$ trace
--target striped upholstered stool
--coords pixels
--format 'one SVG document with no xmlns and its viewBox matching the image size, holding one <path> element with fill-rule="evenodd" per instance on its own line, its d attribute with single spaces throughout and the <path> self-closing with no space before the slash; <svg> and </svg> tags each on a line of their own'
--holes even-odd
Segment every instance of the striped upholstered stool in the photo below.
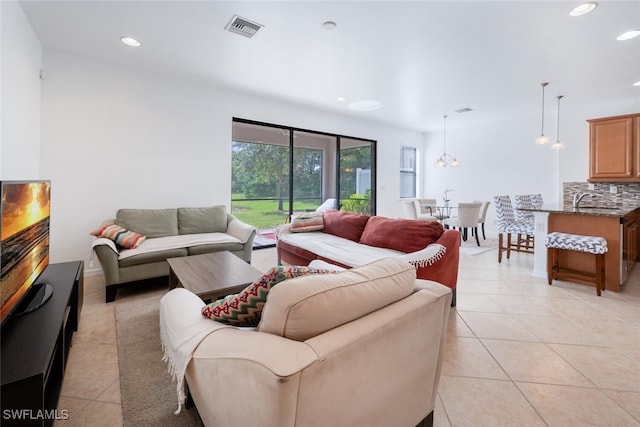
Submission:
<svg viewBox="0 0 640 427">
<path fill-rule="evenodd" d="M 608 251 L 606 239 L 601 237 L 580 235 L 556 232 L 552 232 L 547 235 L 545 241 L 545 245 L 547 248 L 547 266 L 548 282 L 550 286 L 553 279 L 575 279 L 581 282 L 590 283 L 595 283 L 598 296 L 601 296 L 601 291 L 605 291 L 605 271 L 604 254 Z M 568 250 L 595 254 L 596 263 L 595 274 L 591 274 L 574 270 L 566 269 L 561 269 L 558 265 L 558 250 Z"/>
</svg>

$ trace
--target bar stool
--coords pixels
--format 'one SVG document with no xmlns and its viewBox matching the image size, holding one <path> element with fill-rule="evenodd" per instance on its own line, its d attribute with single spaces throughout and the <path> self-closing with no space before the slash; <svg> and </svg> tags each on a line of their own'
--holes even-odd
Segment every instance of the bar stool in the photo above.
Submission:
<svg viewBox="0 0 640 427">
<path fill-rule="evenodd" d="M 608 251 L 606 239 L 601 237 L 580 235 L 556 232 L 552 232 L 547 235 L 545 241 L 545 245 L 547 248 L 547 266 L 548 282 L 551 286 L 553 279 L 575 279 L 587 283 L 594 283 L 595 280 L 597 295 L 601 297 L 601 291 L 605 291 L 605 271 L 604 254 Z M 558 265 L 558 250 L 569 250 L 594 254 L 596 263 L 595 274 L 592 274 L 569 269 L 561 269 Z"/>
<path fill-rule="evenodd" d="M 533 244 L 533 237 L 535 233 L 535 223 L 532 221 L 517 221 L 512 206 L 510 197 L 506 195 L 493 197 L 496 214 L 499 244 L 498 253 L 498 262 L 501 263 L 502 259 L 502 252 L 506 250 L 508 260 L 512 251 L 529 253 L 534 254 L 533 245 L 521 245 L 521 236 L 524 235 L 531 238 Z M 511 238 L 512 233 L 518 235 L 517 243 L 512 243 Z M 505 233 L 507 237 L 506 247 L 503 243 Z"/>
<path fill-rule="evenodd" d="M 514 195 L 515 203 L 515 215 L 516 221 L 534 224 L 533 226 L 535 229 L 535 217 L 533 212 L 524 210 L 521 209 L 533 209 L 542 207 L 543 203 L 542 194 L 536 194 Z M 533 235 L 518 235 L 518 245 L 533 249 L 534 245 L 534 239 Z"/>
</svg>

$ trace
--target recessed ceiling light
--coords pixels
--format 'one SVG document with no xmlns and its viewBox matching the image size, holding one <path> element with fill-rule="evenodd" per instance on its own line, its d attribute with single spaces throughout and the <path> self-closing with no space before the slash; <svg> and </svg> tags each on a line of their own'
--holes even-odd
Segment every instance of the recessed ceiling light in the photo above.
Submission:
<svg viewBox="0 0 640 427">
<path fill-rule="evenodd" d="M 356 101 L 349 104 L 348 107 L 353 110 L 358 111 L 371 111 L 379 109 L 383 106 L 381 102 L 374 100 L 362 100 L 360 101 Z"/>
<path fill-rule="evenodd" d="M 633 86 L 638 87 L 640 87 L 640 81 L 633 83 Z"/>
<path fill-rule="evenodd" d="M 474 110 L 468 107 L 464 107 L 466 108 L 462 108 L 454 110 L 457 113 L 465 113 L 473 111 Z"/>
<path fill-rule="evenodd" d="M 594 2 L 587 2 L 589 3 L 584 3 L 577 6 L 570 11 L 569 15 L 572 16 L 578 16 L 586 14 L 594 10 L 598 5 L 598 3 Z"/>
<path fill-rule="evenodd" d="M 123 43 L 129 46 L 136 47 L 138 47 L 142 44 L 138 40 L 132 37 L 126 36 L 122 36 L 120 39 Z"/>
<path fill-rule="evenodd" d="M 337 97 L 337 101 L 342 102 L 346 101 L 346 98 L 342 96 L 338 96 L 340 97 Z"/>
<path fill-rule="evenodd" d="M 628 40 L 636 37 L 640 35 L 640 30 L 631 30 L 633 31 L 628 31 L 622 34 L 616 38 L 616 40 L 621 41 Z"/>
<path fill-rule="evenodd" d="M 330 31 L 334 30 L 337 26 L 337 24 L 333 21 L 325 21 L 322 25 L 322 26 L 326 31 Z"/>
</svg>

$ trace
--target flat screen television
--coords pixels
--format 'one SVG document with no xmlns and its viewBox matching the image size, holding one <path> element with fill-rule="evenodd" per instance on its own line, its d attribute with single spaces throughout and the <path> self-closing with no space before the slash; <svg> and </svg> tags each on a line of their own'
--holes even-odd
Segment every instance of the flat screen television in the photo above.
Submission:
<svg viewBox="0 0 640 427">
<path fill-rule="evenodd" d="M 9 317 L 35 310 L 50 298 L 52 291 L 52 286 L 44 284 L 35 284 L 38 277 L 47 266 L 49 262 L 50 198 L 50 181 L 0 181 L 1 200 L 0 209 L 0 315 L 0 324 L 4 324 Z"/>
</svg>

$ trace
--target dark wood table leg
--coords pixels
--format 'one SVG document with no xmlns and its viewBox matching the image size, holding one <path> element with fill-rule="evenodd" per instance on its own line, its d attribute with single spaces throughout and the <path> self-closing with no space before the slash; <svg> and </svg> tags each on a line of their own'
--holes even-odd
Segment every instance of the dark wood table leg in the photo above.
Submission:
<svg viewBox="0 0 640 427">
<path fill-rule="evenodd" d="M 177 277 L 174 271 L 170 267 L 169 278 L 169 288 L 170 290 L 179 287 L 179 282 Z"/>
</svg>

